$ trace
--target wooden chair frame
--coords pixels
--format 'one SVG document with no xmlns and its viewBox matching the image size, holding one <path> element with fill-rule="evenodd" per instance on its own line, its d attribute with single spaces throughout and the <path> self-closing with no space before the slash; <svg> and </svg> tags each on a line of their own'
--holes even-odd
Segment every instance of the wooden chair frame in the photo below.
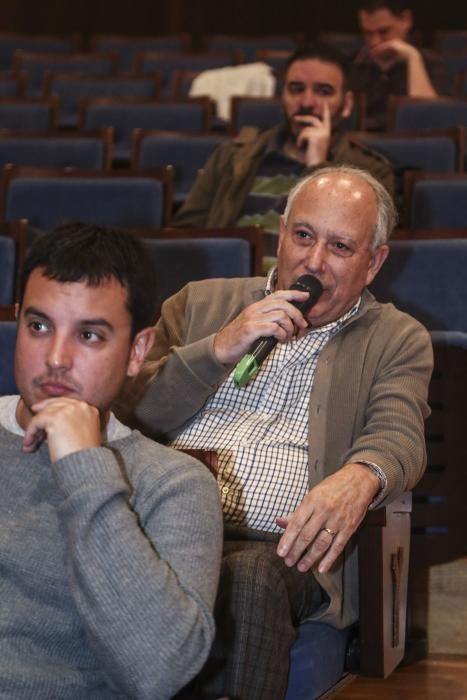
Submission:
<svg viewBox="0 0 467 700">
<path fill-rule="evenodd" d="M 15 309 L 15 305 L 0 305 L 0 321 L 16 321 Z"/>
</svg>

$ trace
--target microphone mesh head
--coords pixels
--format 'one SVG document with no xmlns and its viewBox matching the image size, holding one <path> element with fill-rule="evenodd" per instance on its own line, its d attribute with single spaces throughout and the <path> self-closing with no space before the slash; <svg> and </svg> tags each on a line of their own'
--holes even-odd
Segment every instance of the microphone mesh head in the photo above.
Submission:
<svg viewBox="0 0 467 700">
<path fill-rule="evenodd" d="M 303 312 L 308 311 L 318 300 L 323 290 L 320 280 L 311 274 L 306 274 L 299 277 L 290 287 L 292 289 L 309 292 L 309 298 L 303 302 L 295 305 Z"/>
</svg>

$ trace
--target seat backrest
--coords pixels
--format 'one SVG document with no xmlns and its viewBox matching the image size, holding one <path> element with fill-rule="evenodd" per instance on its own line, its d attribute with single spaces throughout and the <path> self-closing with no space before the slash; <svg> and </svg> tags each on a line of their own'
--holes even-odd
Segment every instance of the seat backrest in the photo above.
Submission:
<svg viewBox="0 0 467 700">
<path fill-rule="evenodd" d="M 458 95 L 463 96 L 459 91 L 459 82 L 462 75 L 467 68 L 467 47 L 460 49 L 456 49 L 443 52 L 443 65 L 447 81 L 446 90 L 447 94 L 455 96 Z"/>
<path fill-rule="evenodd" d="M 45 94 L 57 97 L 59 101 L 59 126 L 64 127 L 77 127 L 80 119 L 80 103 L 83 98 L 98 97 L 120 98 L 127 97 L 143 99 L 148 98 L 154 99 L 159 95 L 160 83 L 156 76 L 85 76 L 59 73 L 49 76 L 45 83 Z"/>
<path fill-rule="evenodd" d="M 171 93 L 172 97 L 176 99 L 183 97 L 189 97 L 190 92 L 193 81 L 200 73 L 199 71 L 185 70 L 175 70 L 172 74 Z"/>
<path fill-rule="evenodd" d="M 273 97 L 263 97 L 235 96 L 231 98 L 231 119 L 230 130 L 233 135 L 237 134 L 244 126 L 252 126 L 261 129 L 267 129 L 276 126 L 281 122 L 283 115 L 283 107 L 280 99 Z"/>
<path fill-rule="evenodd" d="M 99 52 L 109 52 L 116 53 L 119 58 L 120 69 L 124 71 L 128 71 L 132 69 L 135 57 L 138 53 L 150 51 L 161 51 L 184 52 L 188 51 L 191 47 L 191 35 L 187 33 L 179 33 L 181 34 L 167 35 L 135 36 L 129 35 L 125 36 L 119 35 L 94 35 L 91 39 L 91 50 Z"/>
<path fill-rule="evenodd" d="M 445 50 L 460 49 L 467 49 L 467 31 L 463 30 L 439 30 L 434 32 L 434 48 L 444 54 Z"/>
<path fill-rule="evenodd" d="M 19 51 L 15 53 L 13 65 L 14 69 L 25 73 L 28 77 L 27 88 L 27 95 L 36 96 L 43 93 L 46 75 L 50 73 L 56 73 L 71 72 L 90 75 L 110 75 L 116 72 L 118 65 L 118 57 L 110 53 L 72 53 L 64 54 L 32 53 Z"/>
<path fill-rule="evenodd" d="M 194 134 L 178 132 L 152 131 L 134 130 L 133 135 L 133 141 L 131 167 L 136 168 L 151 168 L 171 164 L 174 169 L 174 202 L 180 202 L 185 199 L 193 184 L 198 174 L 199 170 L 205 166 L 206 162 L 215 149 L 227 139 L 227 135 L 211 133 Z"/>
<path fill-rule="evenodd" d="M 12 321 L 0 321 L 0 395 L 9 395 L 17 393 L 16 386 L 14 379 L 14 357 L 16 338 L 16 322 Z"/>
<path fill-rule="evenodd" d="M 344 53 L 350 56 L 357 52 L 363 46 L 363 39 L 361 33 L 343 32 L 321 32 L 319 36 L 320 41 L 334 46 Z"/>
<path fill-rule="evenodd" d="M 11 97 L 9 98 L 21 97 L 24 95 L 26 86 L 26 75 L 13 71 L 4 71 L 0 70 L 0 97 Z"/>
<path fill-rule="evenodd" d="M 7 129 L 37 131 L 44 131 L 52 129 L 56 126 L 57 120 L 57 112 L 58 104 L 56 98 L 0 98 L 0 129 Z"/>
<path fill-rule="evenodd" d="M 172 194 L 172 170 L 168 168 L 140 171 L 104 171 L 73 169 L 68 170 L 6 167 L 4 171 L 4 178 L 2 194 L 2 217 L 4 221 L 14 221 L 27 218 L 31 225 L 40 229 L 48 229 L 70 220 L 78 220 L 88 223 L 103 224 L 127 227 L 159 227 L 169 219 Z"/>
<path fill-rule="evenodd" d="M 388 127 L 389 131 L 402 130 L 447 128 L 454 126 L 467 126 L 467 98 L 450 98 L 446 97 L 428 98 L 420 98 L 391 95 L 388 102 Z"/>
<path fill-rule="evenodd" d="M 406 225 L 412 228 L 467 228 L 467 175 L 460 173 L 424 173 L 406 173 L 404 189 Z"/>
<path fill-rule="evenodd" d="M 351 137 L 385 156 L 391 163 L 396 171 L 411 170 L 436 170 L 440 172 L 451 172 L 463 170 L 464 154 L 464 130 L 461 126 L 448 129 L 406 131 L 381 133 L 359 132 L 352 133 Z"/>
<path fill-rule="evenodd" d="M 210 100 L 205 97 L 172 100 L 168 99 L 150 100 L 135 100 L 130 98 L 115 100 L 104 98 L 92 98 L 84 100 L 81 121 L 82 128 L 94 129 L 109 126 L 114 127 L 114 157 L 122 162 L 128 162 L 130 157 L 132 133 L 134 129 L 139 128 L 150 130 L 174 130 L 194 133 L 207 131 L 210 125 L 212 108 Z"/>
<path fill-rule="evenodd" d="M 283 75 L 288 60 L 292 53 L 292 50 L 280 49 L 260 49 L 255 52 L 254 60 L 257 61 L 267 63 L 274 70 L 276 77 Z"/>
<path fill-rule="evenodd" d="M 238 51 L 241 55 L 241 61 L 245 63 L 252 63 L 255 59 L 255 55 L 258 50 L 283 50 L 291 52 L 295 50 L 302 41 L 303 37 L 302 33 L 298 33 L 292 34 L 283 34 L 237 35 L 218 34 L 206 35 L 204 38 L 204 44 L 207 50 L 211 52 L 229 52 Z"/>
<path fill-rule="evenodd" d="M 78 35 L 47 35 L 35 34 L 13 33 L 0 33 L 0 69 L 10 69 L 13 65 L 13 57 L 15 52 L 19 50 L 31 52 L 66 53 L 78 50 L 80 39 Z"/>
<path fill-rule="evenodd" d="M 0 168 L 9 163 L 18 166 L 52 167 L 56 168 L 69 167 L 92 168 L 110 168 L 112 155 L 112 129 L 104 129 L 99 132 L 80 133 L 56 131 L 42 132 L 36 132 L 5 130 L 0 130 Z"/>
<path fill-rule="evenodd" d="M 177 292 L 189 282 L 210 278 L 237 277 L 246 277 L 251 275 L 252 261 L 251 247 L 249 242 L 241 238 L 225 238 L 219 237 L 187 238 L 169 235 L 163 238 L 144 238 L 143 243 L 154 265 L 157 282 L 157 296 L 155 303 L 156 309 L 169 297 Z"/>
<path fill-rule="evenodd" d="M 161 229 L 143 229 L 137 232 L 137 233 L 145 238 L 152 239 L 172 240 L 197 239 L 240 239 L 248 243 L 250 249 L 249 256 L 250 264 L 248 276 L 262 276 L 262 263 L 264 252 L 265 231 L 258 225 L 226 228 L 175 228 L 168 226 Z M 239 276 L 245 276 L 243 262 L 239 270 Z M 234 261 L 233 266 L 238 265 Z"/>
<path fill-rule="evenodd" d="M 407 240 L 391 242 L 389 255 L 370 287 L 377 299 L 382 302 L 392 302 L 400 309 L 409 313 L 420 321 L 430 330 L 454 330 L 467 332 L 467 315 L 465 309 L 467 297 L 467 240 L 463 239 L 439 240 Z"/>
<path fill-rule="evenodd" d="M 138 53 L 135 57 L 134 66 L 134 70 L 139 73 L 145 74 L 152 73 L 159 73 L 162 77 L 162 94 L 166 96 L 172 94 L 173 75 L 175 71 L 195 71 L 197 72 L 232 65 L 235 63 L 235 56 L 233 52 L 216 53 L 195 53 L 150 51 Z"/>
</svg>

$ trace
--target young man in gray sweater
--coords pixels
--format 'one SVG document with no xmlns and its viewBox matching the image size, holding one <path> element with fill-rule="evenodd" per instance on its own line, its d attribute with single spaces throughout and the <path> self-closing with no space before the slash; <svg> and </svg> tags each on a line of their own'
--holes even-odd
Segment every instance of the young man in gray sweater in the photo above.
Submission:
<svg viewBox="0 0 467 700">
<path fill-rule="evenodd" d="M 125 378 L 136 376 L 153 341 L 151 277 L 141 245 L 128 233 L 79 224 L 44 235 L 31 250 L 23 271 L 19 300 L 15 376 L 20 396 L 0 397 L 0 428 L 2 484 L 0 499 L 0 570 L 2 594 L 0 621 L 0 697 L 19 699 L 102 700 L 110 698 L 169 699 L 199 671 L 207 657 L 214 636 L 213 609 L 220 562 L 222 522 L 216 483 L 206 468 L 187 455 L 156 444 L 117 421 L 109 409 Z"/>
</svg>

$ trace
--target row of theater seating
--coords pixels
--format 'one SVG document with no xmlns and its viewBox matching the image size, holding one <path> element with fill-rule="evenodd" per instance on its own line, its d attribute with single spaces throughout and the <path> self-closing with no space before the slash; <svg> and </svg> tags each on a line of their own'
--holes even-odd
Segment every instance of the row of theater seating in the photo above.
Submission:
<svg viewBox="0 0 467 700">
<path fill-rule="evenodd" d="M 158 227 L 168 225 L 175 207 L 183 202 L 200 168 L 222 138 L 205 135 L 197 136 L 167 133 L 138 131 L 134 136 L 131 168 L 110 168 L 112 147 L 109 129 L 100 134 L 90 132 L 86 135 L 16 135 L 3 139 L 0 134 L 0 163 L 20 162 L 20 166 L 4 165 L 0 175 L 0 222 L 10 223 L 26 218 L 32 227 L 46 229 L 63 221 L 80 218 L 84 221 L 134 227 Z M 398 172 L 405 171 L 400 199 L 401 226 L 407 230 L 428 229 L 467 229 L 467 176 L 462 170 L 462 130 L 455 129 L 437 134 L 378 136 L 358 133 L 355 138 L 376 147 L 390 158 Z M 38 163 L 40 167 L 26 165 L 31 162 Z M 435 165 L 437 172 L 428 170 Z M 274 250 L 268 249 L 267 254 L 274 254 Z"/>
<path fill-rule="evenodd" d="M 165 299 L 190 281 L 216 276 L 225 277 L 241 277 L 261 274 L 264 248 L 264 239 L 262 230 L 258 227 L 244 227 L 219 231 L 204 229 L 185 229 L 156 228 L 146 225 L 130 227 L 141 237 L 154 264 L 158 282 L 154 304 L 157 311 Z M 28 248 L 32 242 L 42 235 L 42 231 L 32 231 L 26 221 L 17 221 L 12 224 L 0 224 L 0 320 L 12 317 L 10 306 L 16 301 L 20 271 Z M 115 222 L 96 218 L 95 223 L 113 223 Z"/>
<path fill-rule="evenodd" d="M 213 123 L 214 109 L 211 101 L 206 97 L 189 98 L 187 93 L 169 98 L 158 98 L 151 95 L 155 84 L 152 78 L 119 78 L 96 76 L 86 77 L 68 76 L 59 79 L 60 88 L 57 94 L 42 98 L 0 97 L 0 128 L 34 128 L 38 130 L 52 129 L 58 126 L 94 128 L 98 126 L 115 126 L 126 131 L 139 127 L 156 129 L 167 128 L 194 132 L 221 126 L 218 122 Z M 433 99 L 390 96 L 387 113 L 387 130 L 442 128 L 458 125 L 467 126 L 467 98 L 439 98 Z M 278 123 L 282 115 L 280 100 L 275 97 L 233 96 L 231 102 L 231 122 L 229 132 L 234 135 L 245 125 L 267 128 Z M 344 125 L 348 129 L 366 130 L 366 97 L 362 94 L 358 94 L 353 113 Z"/>
<path fill-rule="evenodd" d="M 207 51 L 240 51 L 244 60 L 252 60 L 258 50 L 291 50 L 304 41 L 304 35 L 301 31 L 287 34 L 253 34 L 245 35 L 207 34 L 193 42 L 194 37 L 187 33 L 168 35 L 148 35 L 144 36 L 95 34 L 86 41 L 79 34 L 65 35 L 35 35 L 15 33 L 0 33 L 0 68 L 11 66 L 13 54 L 16 50 L 64 53 L 87 49 L 94 51 L 110 51 L 118 53 L 123 66 L 129 67 L 136 52 L 143 51 L 190 51 L 195 47 Z M 467 30 L 435 30 L 433 37 L 433 48 L 442 53 L 467 48 Z M 362 46 L 362 37 L 360 33 L 346 32 L 321 32 L 317 38 L 337 46 L 347 54 L 354 54 Z M 414 38 L 420 45 L 422 41 L 419 33 L 415 33 Z"/>
<path fill-rule="evenodd" d="M 153 83 L 145 88 L 146 92 L 163 96 L 186 94 L 194 77 L 202 71 L 231 66 L 239 64 L 238 52 L 189 53 L 170 51 L 145 51 L 136 53 L 131 66 L 123 68 L 116 53 L 98 52 L 59 54 L 38 53 L 19 51 L 15 55 L 11 68 L 0 71 L 0 94 L 12 96 L 28 96 L 33 97 L 54 94 L 63 89 L 63 81 L 74 76 L 95 76 L 125 79 L 152 78 Z M 444 62 L 446 77 L 446 94 L 453 96 L 465 96 L 467 89 L 467 48 L 444 56 Z M 261 50 L 255 53 L 252 61 L 268 63 L 278 79 L 277 94 L 287 60 L 291 52 L 287 50 Z M 134 85 L 132 94 L 140 94 Z"/>
<path fill-rule="evenodd" d="M 117 56 L 119 65 L 122 70 L 130 70 L 137 53 L 155 51 L 186 53 L 193 53 L 193 38 L 187 33 L 168 35 L 148 35 L 144 36 L 126 35 L 92 35 L 88 42 L 78 35 L 35 35 L 8 33 L 0 33 L 0 69 L 8 69 L 13 67 L 14 56 L 16 51 L 65 55 L 63 54 L 98 52 L 111 53 Z M 258 50 L 273 50 L 292 51 L 305 40 L 302 32 L 296 32 L 290 34 L 268 35 L 224 35 L 216 34 L 204 36 L 198 44 L 196 53 L 229 53 L 236 52 L 236 61 L 251 62 L 255 57 Z"/>
</svg>

